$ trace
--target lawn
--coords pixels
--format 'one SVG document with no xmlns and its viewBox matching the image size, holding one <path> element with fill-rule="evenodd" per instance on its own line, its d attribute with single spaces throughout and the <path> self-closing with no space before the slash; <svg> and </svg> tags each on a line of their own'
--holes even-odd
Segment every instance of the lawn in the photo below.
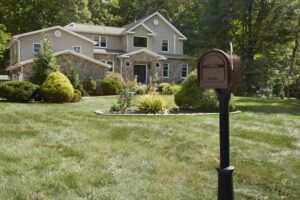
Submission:
<svg viewBox="0 0 300 200">
<path fill-rule="evenodd" d="M 151 199 L 185 199 L 216 200 L 216 190 L 217 174 L 214 168 L 219 161 L 218 115 L 194 116 L 146 116 L 142 117 L 126 116 L 100 116 L 93 114 L 96 109 L 109 107 L 117 98 L 108 96 L 89 98 L 79 103 L 71 104 L 21 104 L 0 102 L 0 199 L 126 199 L 130 200 Z M 295 200 L 300 198 L 300 101 L 274 100 L 263 100 L 254 98 L 236 97 L 235 102 L 242 113 L 231 115 L 231 141 L 232 163 L 236 168 L 234 175 L 234 184 L 236 199 L 254 199 L 269 200 L 284 199 Z M 166 97 L 171 105 L 173 97 Z"/>
</svg>

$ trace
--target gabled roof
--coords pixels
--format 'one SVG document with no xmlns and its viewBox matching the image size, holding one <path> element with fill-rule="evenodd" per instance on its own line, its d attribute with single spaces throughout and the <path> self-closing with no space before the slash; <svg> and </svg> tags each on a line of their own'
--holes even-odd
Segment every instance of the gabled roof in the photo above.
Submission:
<svg viewBox="0 0 300 200">
<path fill-rule="evenodd" d="M 145 53 L 153 56 L 158 58 L 160 60 L 165 60 L 168 58 L 164 57 L 166 56 L 160 55 L 151 51 L 147 49 L 141 49 L 136 51 L 135 51 L 121 55 L 118 57 L 124 58 L 128 58 L 133 55 L 141 53 Z"/>
<path fill-rule="evenodd" d="M 72 50 L 65 50 L 63 51 L 62 51 L 54 53 L 54 56 L 57 56 L 65 54 L 71 54 L 73 55 L 89 61 L 103 67 L 107 68 L 107 69 L 111 67 L 105 63 L 99 61 L 84 55 L 76 52 Z M 25 65 L 31 63 L 33 63 L 35 59 L 28 59 L 30 60 L 26 60 L 19 63 L 16 63 L 15 65 L 7 67 L 6 70 L 9 71 L 15 69 L 19 66 Z"/>
<path fill-rule="evenodd" d="M 140 24 L 144 23 L 145 22 L 149 19 L 156 15 L 162 19 L 168 26 L 174 30 L 177 34 L 181 36 L 182 37 L 178 39 L 187 40 L 187 38 L 173 25 L 163 16 L 158 12 L 156 12 L 150 15 L 140 19 L 135 22 L 132 23 L 127 25 L 123 26 L 126 30 L 126 31 L 130 30 L 135 27 L 136 27 Z"/>
<path fill-rule="evenodd" d="M 138 23 L 140 24 L 137 24 L 125 32 L 128 32 L 126 33 L 134 34 L 135 32 L 133 30 L 139 27 L 140 26 L 141 26 L 147 30 L 149 32 L 151 32 L 147 34 L 150 36 L 154 36 L 157 34 L 154 32 L 147 26 L 143 23 Z"/>
<path fill-rule="evenodd" d="M 69 23 L 71 24 L 66 25 L 64 28 L 69 30 L 72 31 L 84 33 L 90 33 L 108 35 L 120 35 L 124 34 L 125 28 L 116 27 L 104 26 L 87 24 Z"/>
<path fill-rule="evenodd" d="M 83 36 L 72 31 L 66 29 L 60 26 L 53 26 L 55 27 L 51 27 L 47 28 L 34 31 L 29 32 L 21 34 L 20 34 L 13 36 L 11 42 L 8 44 L 11 45 L 12 41 L 15 40 L 16 40 L 22 37 L 38 33 L 50 31 L 55 29 L 59 29 L 60 30 L 68 33 L 84 40 L 92 43 L 95 44 L 95 42 L 94 41 L 87 38 Z"/>
</svg>

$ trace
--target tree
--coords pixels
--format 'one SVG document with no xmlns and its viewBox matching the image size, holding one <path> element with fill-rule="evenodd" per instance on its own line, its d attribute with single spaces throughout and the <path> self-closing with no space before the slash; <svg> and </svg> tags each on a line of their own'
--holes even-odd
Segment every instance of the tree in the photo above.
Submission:
<svg viewBox="0 0 300 200">
<path fill-rule="evenodd" d="M 52 50 L 52 46 L 50 41 L 45 35 L 44 37 L 41 44 L 41 50 L 36 54 L 36 58 L 33 65 L 33 75 L 31 79 L 32 82 L 41 85 L 48 76 L 50 73 L 54 72 L 59 71 L 60 67 L 57 63 L 56 59 L 54 55 L 54 51 Z"/>
<path fill-rule="evenodd" d="M 6 56 L 4 55 L 8 48 L 7 43 L 7 42 L 10 38 L 10 34 L 6 32 L 6 29 L 4 25 L 0 24 L 0 74 L 5 73 L 5 68 L 4 66 L 8 63 L 5 61 L 9 59 L 5 59 Z"/>
</svg>

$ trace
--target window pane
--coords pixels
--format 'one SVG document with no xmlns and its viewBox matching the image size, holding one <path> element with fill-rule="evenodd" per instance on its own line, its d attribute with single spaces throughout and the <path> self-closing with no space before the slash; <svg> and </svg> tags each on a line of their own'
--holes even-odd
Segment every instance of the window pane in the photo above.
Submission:
<svg viewBox="0 0 300 200">
<path fill-rule="evenodd" d="M 168 49 L 168 40 L 162 40 L 162 51 L 166 51 L 167 53 Z"/>
<path fill-rule="evenodd" d="M 168 64 L 164 64 L 163 67 L 163 77 L 168 78 L 169 76 L 169 65 Z"/>
<path fill-rule="evenodd" d="M 107 61 L 107 64 L 110 66 L 112 67 L 108 70 L 111 72 L 113 71 L 113 67 L 114 63 L 113 61 Z"/>
<path fill-rule="evenodd" d="M 101 47 L 106 47 L 106 37 L 101 37 L 101 44 L 100 42 Z"/>
<path fill-rule="evenodd" d="M 94 36 L 94 38 L 93 38 L 96 43 L 95 46 L 99 46 L 100 44 L 99 40 L 99 36 Z"/>
<path fill-rule="evenodd" d="M 75 47 L 73 48 L 75 52 L 80 53 L 81 53 L 81 47 L 77 46 L 73 46 Z"/>
<path fill-rule="evenodd" d="M 188 69 L 187 64 L 183 64 L 182 67 L 182 77 L 187 77 Z"/>
<path fill-rule="evenodd" d="M 145 37 L 134 37 L 134 46 L 137 47 L 147 47 L 147 38 Z"/>
<path fill-rule="evenodd" d="M 35 45 L 34 43 L 34 50 L 33 48 L 34 53 L 40 52 L 39 51 L 41 47 L 41 44 L 36 43 Z"/>
</svg>

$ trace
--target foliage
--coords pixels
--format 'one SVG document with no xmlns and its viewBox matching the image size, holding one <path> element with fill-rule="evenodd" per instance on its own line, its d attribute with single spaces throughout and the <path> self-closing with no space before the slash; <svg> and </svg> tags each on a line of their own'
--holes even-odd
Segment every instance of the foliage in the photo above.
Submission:
<svg viewBox="0 0 300 200">
<path fill-rule="evenodd" d="M 143 95 L 147 93 L 148 87 L 146 84 L 139 84 L 136 89 L 135 91 L 137 95 L 138 94 Z"/>
<path fill-rule="evenodd" d="M 65 72 L 66 77 L 68 78 L 74 89 L 75 88 L 79 88 L 80 81 L 79 79 L 79 75 L 77 71 L 77 69 L 76 71 L 73 67 L 69 67 L 68 69 L 69 70 Z"/>
<path fill-rule="evenodd" d="M 133 91 L 131 91 L 129 87 L 125 87 L 121 89 L 119 93 L 120 95 L 118 101 L 119 106 L 120 104 L 120 110 L 121 112 L 125 112 L 126 110 L 132 106 L 133 96 Z"/>
<path fill-rule="evenodd" d="M 10 38 L 10 34 L 6 32 L 6 29 L 4 25 L 2 24 L 0 24 L 0 58 L 4 57 L 3 56 L 4 51 L 7 49 L 8 49 L 7 42 Z"/>
<path fill-rule="evenodd" d="M 33 98 L 36 90 L 40 87 L 30 82 L 22 81 L 8 81 L 10 82 L 0 83 L 0 98 L 3 98 L 9 100 L 7 101 L 16 102 L 26 102 Z"/>
<path fill-rule="evenodd" d="M 86 92 L 90 95 L 94 95 L 96 90 L 97 85 L 96 80 L 91 77 L 89 77 L 89 78 L 86 84 L 85 83 L 85 88 Z"/>
<path fill-rule="evenodd" d="M 60 72 L 54 72 L 50 74 L 42 85 L 41 87 L 41 91 L 42 99 L 47 102 L 58 103 L 69 102 L 73 99 L 74 95 L 74 90 L 72 85 L 66 76 Z"/>
<path fill-rule="evenodd" d="M 161 83 L 158 87 L 159 88 L 157 88 L 159 92 L 163 94 L 167 94 L 169 95 L 171 94 L 175 94 L 181 89 L 180 85 L 174 84 L 165 83 Z"/>
<path fill-rule="evenodd" d="M 181 108 L 182 109 L 193 110 L 205 112 L 213 112 L 218 111 L 218 101 L 217 96 L 213 90 L 201 89 L 197 86 L 197 78 L 196 71 L 194 71 L 183 81 L 182 85 L 181 90 L 175 95 L 174 100 L 177 106 Z M 234 109 L 231 102 L 231 110 L 233 110 Z"/>
<path fill-rule="evenodd" d="M 105 95 L 114 95 L 118 93 L 118 91 L 122 89 L 125 85 L 125 83 L 122 77 L 122 75 L 116 73 L 112 73 L 107 77 L 102 80 L 101 84 L 102 90 Z"/>
<path fill-rule="evenodd" d="M 80 90 L 74 89 L 74 95 L 71 101 L 72 102 L 80 102 L 82 98 L 82 94 Z"/>
<path fill-rule="evenodd" d="M 54 54 L 50 40 L 46 37 L 44 36 L 41 43 L 41 47 L 40 51 L 36 54 L 36 58 L 33 65 L 33 75 L 31 78 L 32 82 L 41 85 L 49 75 L 50 73 L 54 72 L 59 71 L 60 66 L 58 65 L 55 57 Z"/>
<path fill-rule="evenodd" d="M 110 107 L 110 111 L 115 112 L 119 112 L 121 109 L 121 105 L 117 103 L 115 103 Z"/>
<path fill-rule="evenodd" d="M 167 104 L 163 98 L 161 96 L 153 94 L 149 94 L 151 95 L 144 95 L 139 98 L 138 103 L 138 112 L 145 113 L 153 113 L 151 114 L 163 113 L 165 112 L 167 108 Z"/>
</svg>

